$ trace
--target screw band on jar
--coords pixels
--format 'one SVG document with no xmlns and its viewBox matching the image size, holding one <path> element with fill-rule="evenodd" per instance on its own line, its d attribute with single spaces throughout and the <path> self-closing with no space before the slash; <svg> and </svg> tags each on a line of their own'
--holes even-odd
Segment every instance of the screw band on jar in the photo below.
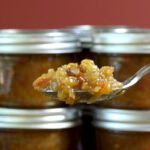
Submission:
<svg viewBox="0 0 150 150">
<path fill-rule="evenodd" d="M 135 28 L 123 27 L 120 26 L 112 27 L 111 26 L 100 30 L 99 30 L 93 35 L 93 39 L 92 41 L 93 43 L 91 51 L 93 52 L 100 53 L 108 53 L 115 54 L 113 53 L 122 54 L 145 54 L 150 53 L 150 30 L 148 29 Z"/>
<path fill-rule="evenodd" d="M 80 43 L 77 36 L 74 34 L 66 31 L 58 30 L 13 30 L 9 29 L 7 30 L 0 30 L 0 44 L 1 48 L 0 50 L 0 54 L 52 54 L 69 53 L 80 52 Z"/>
<path fill-rule="evenodd" d="M 145 132 L 149 132 L 150 130 L 150 111 L 146 110 L 148 111 L 140 110 L 141 111 L 135 110 L 130 110 L 112 109 L 98 109 L 98 108 L 94 110 L 93 115 L 94 118 L 93 125 L 98 128 L 102 128 L 107 129 L 119 131 L 130 131 Z"/>
<path fill-rule="evenodd" d="M 81 118 L 81 111 L 75 108 L 64 108 L 38 109 L 29 110 L 27 109 L 16 109 L 4 108 L 0 108 L 0 120 L 1 120 L 0 124 L 0 128 L 7 129 L 63 129 L 75 127 L 80 125 L 81 123 L 80 116 Z"/>
</svg>

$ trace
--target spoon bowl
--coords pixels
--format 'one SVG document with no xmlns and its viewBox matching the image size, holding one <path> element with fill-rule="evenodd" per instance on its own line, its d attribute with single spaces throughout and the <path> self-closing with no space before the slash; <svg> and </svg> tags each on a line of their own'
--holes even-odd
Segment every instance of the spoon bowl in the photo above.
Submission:
<svg viewBox="0 0 150 150">
<path fill-rule="evenodd" d="M 80 90 L 76 90 L 74 91 L 76 95 L 77 102 L 80 103 L 85 103 L 89 104 L 98 102 L 108 100 L 110 100 L 118 96 L 123 94 L 123 93 L 127 91 L 127 89 L 128 89 L 136 84 L 141 78 L 145 76 L 145 75 L 150 73 L 150 64 L 147 65 L 143 67 L 139 70 L 132 76 L 128 78 L 128 79 L 121 83 L 123 84 L 122 88 L 118 89 L 113 91 L 109 94 L 98 96 L 93 95 L 86 91 Z M 42 92 L 47 95 L 52 99 L 55 100 L 59 100 L 57 96 L 57 92 L 52 90 L 46 89 L 45 88 Z"/>
</svg>

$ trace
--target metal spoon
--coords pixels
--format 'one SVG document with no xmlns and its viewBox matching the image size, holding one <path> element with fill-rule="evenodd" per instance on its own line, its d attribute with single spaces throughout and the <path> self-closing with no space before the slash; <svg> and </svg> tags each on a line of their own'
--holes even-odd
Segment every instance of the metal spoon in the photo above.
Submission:
<svg viewBox="0 0 150 150">
<path fill-rule="evenodd" d="M 122 94 L 129 88 L 136 84 L 142 77 L 149 73 L 150 73 L 150 64 L 147 65 L 143 67 L 132 76 L 123 82 L 122 83 L 123 85 L 121 89 L 118 89 L 114 91 L 107 95 L 103 95 L 98 97 L 94 96 L 91 94 L 85 91 L 79 90 L 77 90 L 75 91 L 77 99 L 78 99 L 77 102 L 80 103 L 86 103 L 90 104 L 91 103 L 95 103 L 100 101 L 109 100 L 114 98 Z M 41 92 L 46 93 L 44 94 L 48 95 L 54 100 L 58 100 L 57 96 L 57 92 L 56 92 L 52 90 L 51 90 L 46 89 Z"/>
</svg>

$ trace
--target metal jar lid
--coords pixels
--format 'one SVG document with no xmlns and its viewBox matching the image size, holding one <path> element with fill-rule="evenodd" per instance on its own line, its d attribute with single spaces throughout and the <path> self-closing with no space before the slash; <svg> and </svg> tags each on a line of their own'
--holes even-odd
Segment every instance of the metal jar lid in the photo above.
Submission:
<svg viewBox="0 0 150 150">
<path fill-rule="evenodd" d="M 76 26 L 68 27 L 69 28 L 65 29 L 73 33 L 78 36 L 79 39 L 81 43 L 81 46 L 84 48 L 90 48 L 92 43 L 92 36 L 93 36 L 96 29 L 96 28 L 95 26 L 87 25 L 80 25 Z"/>
<path fill-rule="evenodd" d="M 150 29 L 135 28 L 123 26 L 109 26 L 99 30 L 97 30 L 93 36 L 93 41 L 92 52 L 101 53 L 121 53 L 126 54 L 130 53 L 137 54 L 150 53 Z"/>
<path fill-rule="evenodd" d="M 6 129 L 62 129 L 71 128 L 80 125 L 81 123 L 80 116 L 81 118 L 81 113 L 78 109 L 74 108 L 60 108 L 42 109 L 32 109 L 34 110 L 28 109 L 16 109 L 4 108 L 0 108 L 0 128 L 3 129 L 3 128 Z"/>
<path fill-rule="evenodd" d="M 99 128 L 109 129 L 111 130 L 128 131 L 145 132 L 149 132 L 150 130 L 150 111 L 148 110 L 130 110 L 112 109 L 104 109 L 96 108 L 93 113 L 94 121 L 93 120 L 93 125 Z"/>
<path fill-rule="evenodd" d="M 79 47 L 80 45 L 80 43 L 77 36 L 76 35 L 66 31 L 58 30 L 23 30 L 7 29 L 3 29 L 5 30 L 0 30 L 0 54 L 44 54 L 70 53 L 79 52 L 81 51 Z"/>
</svg>

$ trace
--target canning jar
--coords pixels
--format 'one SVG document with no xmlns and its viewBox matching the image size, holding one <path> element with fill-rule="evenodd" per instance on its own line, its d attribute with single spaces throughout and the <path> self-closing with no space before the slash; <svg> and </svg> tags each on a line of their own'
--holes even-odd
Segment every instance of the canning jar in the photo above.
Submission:
<svg viewBox="0 0 150 150">
<path fill-rule="evenodd" d="M 50 67 L 55 69 L 60 66 L 70 62 L 80 62 L 80 51 L 81 53 L 80 44 L 78 38 L 74 35 L 70 33 L 59 30 L 14 30 L 8 29 L 10 30 L 0 30 L 0 106 L 11 107 L 34 108 L 49 107 L 62 105 L 62 102 L 55 102 L 51 100 L 46 96 L 34 90 L 32 86 L 33 81 L 43 73 L 47 72 Z"/>
<path fill-rule="evenodd" d="M 81 121 L 80 116 L 81 118 L 81 112 L 75 108 L 61 108 L 39 109 L 20 109 L 4 108 L 0 108 L 0 148 L 2 150 L 81 150 L 80 131 Z"/>
<path fill-rule="evenodd" d="M 81 43 L 81 47 L 84 49 L 88 49 L 91 48 L 92 44 L 92 37 L 96 29 L 96 27 L 91 25 L 77 25 L 79 26 L 74 26 L 68 27 L 63 30 L 68 31 L 78 36 L 79 39 Z"/>
<path fill-rule="evenodd" d="M 120 81 L 124 81 L 134 74 L 136 72 L 142 67 L 145 65 L 150 64 L 150 30 L 146 29 L 131 28 L 123 27 L 115 27 L 113 28 L 106 28 L 102 31 L 98 32 L 93 37 L 93 45 L 91 51 L 93 52 L 94 56 L 95 62 L 100 66 L 110 65 L 115 67 L 115 72 L 114 70 L 115 78 Z M 146 75 L 141 79 L 139 83 L 138 83 L 127 91 L 124 95 L 120 96 L 119 97 L 112 100 L 103 102 L 99 104 L 99 106 L 113 108 L 136 109 L 149 109 L 150 107 L 150 99 L 149 101 L 150 93 L 150 87 L 149 89 L 150 81 L 150 75 Z"/>
<path fill-rule="evenodd" d="M 82 53 L 82 59 L 89 58 L 89 59 L 93 59 L 92 53 L 90 51 L 92 44 L 92 37 L 94 34 L 96 30 L 96 26 L 88 25 L 79 25 L 77 26 L 73 26 L 65 28 L 65 31 L 68 31 L 76 35 L 80 41 L 81 45 Z"/>
<path fill-rule="evenodd" d="M 94 115 L 93 124 L 95 128 L 96 148 L 96 150 L 149 150 L 150 148 L 150 111 L 138 110 L 131 110 L 111 109 L 101 109 L 97 108 L 96 110 L 95 108 L 93 115 Z"/>
</svg>

